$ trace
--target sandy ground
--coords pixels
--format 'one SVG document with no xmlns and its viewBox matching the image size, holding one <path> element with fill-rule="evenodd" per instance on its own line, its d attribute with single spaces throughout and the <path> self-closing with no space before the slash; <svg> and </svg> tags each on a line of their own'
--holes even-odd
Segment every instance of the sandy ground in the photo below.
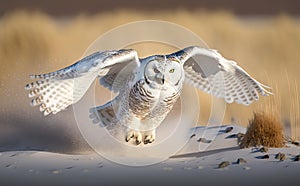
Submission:
<svg viewBox="0 0 300 186">
<path fill-rule="evenodd" d="M 179 152 L 165 161 L 153 165 L 137 167 L 121 165 L 107 160 L 95 153 L 84 155 L 73 155 L 33 151 L 13 151 L 0 153 L 0 181 L 1 185 L 18 185 L 22 184 L 39 185 L 130 185 L 155 185 L 159 184 L 188 185 L 215 185 L 219 184 L 242 185 L 299 185 L 299 178 L 300 162 L 294 161 L 295 156 L 300 154 L 300 147 L 289 145 L 284 148 L 274 148 L 268 149 L 268 152 L 260 152 L 257 148 L 239 149 L 237 143 L 237 139 L 234 135 L 240 132 L 245 132 L 245 128 L 233 125 L 232 126 L 212 127 L 198 127 L 190 133 L 192 137 L 186 146 Z M 274 157 L 279 152 L 286 153 L 286 159 L 282 162 Z M 223 168 L 219 168 L 219 164 L 225 161 L 229 161 L 229 165 Z M 237 158 L 243 158 L 247 162 L 242 164 L 237 163 Z M 227 133 L 225 129 L 233 126 L 233 130 Z M 260 158 L 266 154 L 270 155 L 268 159 Z M 205 138 L 202 142 L 198 142 L 200 137 Z"/>
</svg>

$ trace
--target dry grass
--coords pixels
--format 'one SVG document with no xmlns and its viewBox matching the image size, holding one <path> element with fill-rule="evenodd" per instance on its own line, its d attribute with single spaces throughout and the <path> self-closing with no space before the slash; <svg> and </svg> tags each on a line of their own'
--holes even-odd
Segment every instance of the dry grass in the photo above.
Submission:
<svg viewBox="0 0 300 186">
<path fill-rule="evenodd" d="M 280 121 L 279 117 L 276 115 L 271 114 L 262 112 L 263 113 L 254 113 L 254 116 L 252 120 L 250 120 L 249 125 L 247 129 L 247 131 L 240 145 L 241 148 L 246 148 L 256 146 L 277 147 L 283 147 L 284 143 L 284 139 L 283 128 Z"/>
<path fill-rule="evenodd" d="M 289 88 L 288 90 L 290 94 L 290 115 L 289 120 L 290 134 L 287 134 L 288 138 L 292 140 L 290 141 L 295 141 L 300 140 L 300 108 L 298 87 L 296 81 L 293 83 L 293 88 L 291 87 L 291 83 L 287 73 L 286 77 L 287 77 L 288 88 Z"/>
<path fill-rule="evenodd" d="M 281 118 L 290 120 L 290 116 L 291 102 L 285 77 L 286 70 L 290 79 L 300 79 L 300 75 L 298 71 L 300 67 L 300 24 L 294 18 L 284 15 L 279 15 L 267 20 L 247 20 L 239 19 L 227 12 L 215 12 L 176 10 L 172 11 L 142 12 L 119 10 L 118 11 L 106 12 L 94 16 L 80 15 L 67 19 L 54 19 L 42 13 L 36 12 L 27 12 L 19 11 L 8 14 L 0 19 L 0 83 L 1 87 L 0 96 L 0 101 L 6 108 L 13 107 L 16 101 L 20 104 L 20 99 L 15 96 L 26 97 L 23 86 L 28 80 L 28 74 L 43 73 L 56 70 L 60 68 L 71 64 L 82 56 L 87 47 L 98 37 L 113 28 L 129 22 L 149 19 L 170 21 L 188 28 L 199 36 L 212 48 L 219 50 L 224 56 L 235 60 L 253 76 L 258 80 L 274 88 L 274 83 L 280 91 L 280 108 L 278 113 Z M 233 117 L 238 124 L 245 126 L 254 111 L 260 108 L 260 104 L 266 104 L 271 97 L 266 97 L 248 107 L 236 104 L 228 105 L 226 114 L 224 118 L 224 123 L 230 123 Z M 130 46 L 137 50 L 143 56 L 155 53 L 169 53 L 172 48 L 148 44 L 146 51 L 144 46 L 138 44 Z M 211 97 L 201 92 L 199 96 L 201 101 L 201 116 L 199 124 L 205 124 L 210 116 Z M 299 80 L 291 85 L 291 87 L 299 87 Z M 295 104 L 295 113 L 299 105 L 294 98 Z M 293 124 L 294 128 L 299 128 L 299 124 Z M 279 95 L 276 91 L 275 95 Z"/>
</svg>

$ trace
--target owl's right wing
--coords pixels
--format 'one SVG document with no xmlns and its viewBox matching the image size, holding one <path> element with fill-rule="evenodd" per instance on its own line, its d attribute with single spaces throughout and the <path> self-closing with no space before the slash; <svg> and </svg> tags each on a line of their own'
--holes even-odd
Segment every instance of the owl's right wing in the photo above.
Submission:
<svg viewBox="0 0 300 186">
<path fill-rule="evenodd" d="M 92 54 L 82 59 L 70 66 L 54 72 L 40 75 L 31 75 L 31 79 L 41 79 L 26 85 L 25 89 L 30 91 L 28 96 L 32 98 L 31 105 L 34 106 L 40 105 L 40 111 L 47 115 L 51 113 L 55 114 L 60 111 L 77 102 L 81 99 L 92 83 L 97 77 L 101 77 L 101 84 L 112 90 L 118 91 L 118 86 L 113 86 L 113 79 L 121 70 L 123 78 L 118 78 L 123 80 L 131 74 L 136 67 L 140 65 L 137 52 L 131 49 L 125 49 L 121 50 L 117 50 L 98 52 Z M 120 85 L 125 82 L 119 82 Z"/>
</svg>

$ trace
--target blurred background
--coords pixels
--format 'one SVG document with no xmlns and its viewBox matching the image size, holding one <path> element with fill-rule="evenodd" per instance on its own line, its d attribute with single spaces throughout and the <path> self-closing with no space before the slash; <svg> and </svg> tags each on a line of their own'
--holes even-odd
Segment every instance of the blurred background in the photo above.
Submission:
<svg viewBox="0 0 300 186">
<path fill-rule="evenodd" d="M 229 0 L 222 1 L 202 0 L 168 1 L 164 0 L 156 1 L 142 1 L 134 0 L 130 1 L 118 0 L 113 1 L 105 0 L 76 1 L 66 0 L 62 2 L 58 1 L 34 0 L 12 0 L 0 2 L 0 84 L 1 88 L 0 95 L 0 151 L 15 150 L 43 150 L 68 153 L 83 153 L 91 150 L 81 136 L 73 116 L 72 107 L 55 115 L 44 117 L 38 108 L 30 108 L 29 99 L 24 88 L 25 84 L 30 82 L 28 75 L 51 72 L 71 64 L 80 58 L 91 43 L 104 33 L 116 27 L 133 21 L 152 20 L 160 20 L 169 21 L 183 26 L 195 33 L 205 41 L 210 48 L 216 49 L 227 58 L 234 60 L 248 72 L 259 81 L 271 87 L 274 95 L 269 97 L 261 97 L 260 101 L 248 106 L 233 104 L 227 106 L 224 124 L 232 122 L 243 126 L 247 125 L 254 112 L 272 112 L 280 117 L 285 128 L 288 136 L 299 139 L 299 100 L 298 91 L 300 75 L 300 1 L 294 0 L 279 1 L 281 0 L 251 1 Z M 153 44 L 146 47 L 140 44 L 129 46 L 136 49 L 141 57 L 159 53 L 163 54 L 173 52 L 174 48 L 161 46 Z M 199 91 L 201 106 L 200 119 L 198 125 L 206 125 L 210 114 L 210 96 Z"/>
</svg>

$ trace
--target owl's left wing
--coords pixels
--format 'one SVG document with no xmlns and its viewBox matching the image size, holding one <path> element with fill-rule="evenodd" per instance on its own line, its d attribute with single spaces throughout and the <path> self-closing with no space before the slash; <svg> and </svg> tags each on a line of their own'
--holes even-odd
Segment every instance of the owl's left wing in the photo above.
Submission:
<svg viewBox="0 0 300 186">
<path fill-rule="evenodd" d="M 56 114 L 56 113 L 77 102 L 81 99 L 92 83 L 98 76 L 105 79 L 114 72 L 115 73 L 125 68 L 127 74 L 122 76 L 127 76 L 133 72 L 134 68 L 139 65 L 139 59 L 136 51 L 130 49 L 117 50 L 98 52 L 92 54 L 80 60 L 76 63 L 70 66 L 54 72 L 46 74 L 36 75 L 29 76 L 33 79 L 41 79 L 26 85 L 25 89 L 30 91 L 28 96 L 32 98 L 31 105 L 34 106 L 40 105 L 40 111 L 47 115 L 51 113 Z M 112 81 L 111 84 L 107 83 L 103 86 L 112 86 Z"/>
<path fill-rule="evenodd" d="M 180 60 L 183 65 L 185 73 L 185 79 L 187 82 L 203 91 L 213 95 L 220 98 L 224 98 L 227 103 L 237 102 L 242 104 L 247 105 L 251 104 L 254 100 L 258 100 L 259 94 L 265 96 L 272 93 L 265 89 L 270 87 L 268 87 L 260 83 L 252 77 L 232 60 L 228 60 L 223 57 L 215 50 L 208 49 L 195 46 L 191 46 L 184 49 L 173 54 Z"/>
</svg>

